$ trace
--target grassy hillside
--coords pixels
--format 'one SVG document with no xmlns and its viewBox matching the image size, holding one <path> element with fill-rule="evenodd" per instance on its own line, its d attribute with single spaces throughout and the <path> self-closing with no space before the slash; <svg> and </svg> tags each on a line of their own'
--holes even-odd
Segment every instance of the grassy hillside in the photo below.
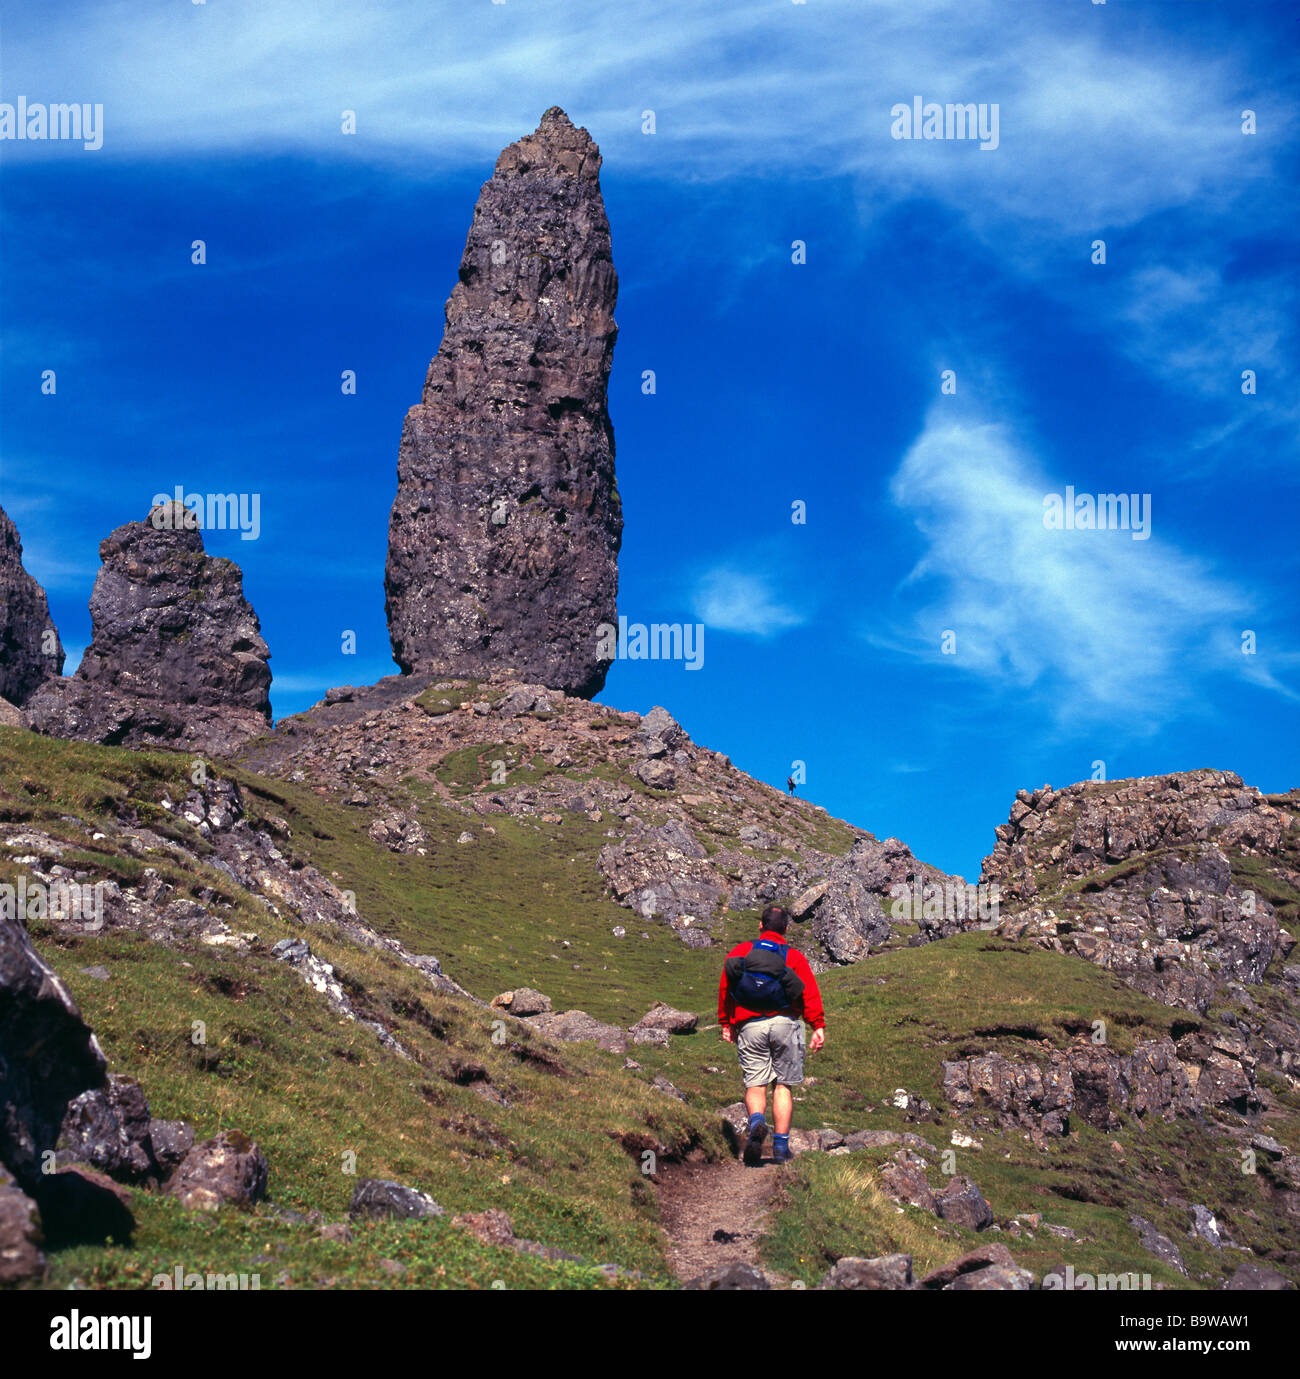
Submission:
<svg viewBox="0 0 1300 1379">
<path fill-rule="evenodd" d="M 385 1052 L 371 1031 L 340 1018 L 267 950 L 294 930 L 204 861 L 202 839 L 159 800 L 185 793 L 188 762 L 177 757 L 82 746 L 0 729 L 0 840 L 34 825 L 76 846 L 69 858 L 85 878 L 136 879 L 142 863 L 114 842 L 128 818 L 182 838 L 201 860 L 190 870 L 163 856 L 149 860 L 181 893 L 218 895 L 231 905 L 234 927 L 258 934 L 249 952 L 152 942 L 137 933 L 67 934 L 34 922 L 36 944 L 65 978 L 117 1070 L 140 1078 L 156 1115 L 191 1120 L 201 1138 L 233 1125 L 255 1137 L 270 1159 L 272 1201 L 252 1213 L 190 1214 L 154 1193 L 134 1192 L 139 1229 L 133 1247 L 82 1247 L 54 1256 L 51 1283 L 135 1287 L 172 1268 L 260 1273 L 263 1286 L 536 1287 L 670 1286 L 653 1185 L 640 1172 L 639 1149 L 725 1154 L 715 1111 L 740 1095 L 733 1052 L 711 1027 L 721 949 L 695 951 L 605 899 L 592 862 L 605 837 L 596 825 L 493 818 L 494 833 L 460 845 L 466 817 L 430 795 L 420 809 L 429 855 L 395 854 L 368 839 L 364 814 L 310 788 L 236 770 L 250 819 L 290 830 L 282 849 L 356 892 L 358 910 L 373 925 L 441 958 L 448 973 L 481 999 L 521 983 L 541 988 L 555 1003 L 627 1025 L 659 998 L 702 1014 L 700 1033 L 632 1050 L 640 1072 L 589 1045 L 548 1045 L 512 1021 L 504 1043 L 493 1042 L 493 1011 L 431 990 L 417 971 L 317 927 L 307 935 L 360 1008 L 382 1015 L 413 1061 Z M 916 1130 L 941 1150 L 951 1148 L 942 1092 L 942 1060 L 992 1050 L 1032 1059 L 1105 1019 L 1117 1049 L 1166 1033 L 1184 1014 L 1149 1001 L 1090 963 L 972 933 L 934 945 L 895 950 L 823 977 L 831 1036 L 796 1107 L 800 1126 Z M 1139 1248 L 1127 1218 L 1138 1212 L 1179 1241 L 1196 1287 L 1220 1281 L 1244 1256 L 1188 1243 L 1186 1204 L 1206 1201 L 1236 1240 L 1277 1257 L 1289 1244 L 1259 1180 L 1241 1175 L 1234 1147 L 1206 1125 L 1183 1122 L 1101 1133 L 1086 1127 L 1043 1150 L 1018 1131 L 981 1134 L 982 1148 L 957 1148 L 955 1170 L 976 1179 L 1004 1228 L 1018 1212 L 1038 1212 L 1082 1239 L 1000 1237 L 1036 1272 L 1068 1260 L 1077 1270 L 1145 1272 L 1166 1283 L 1190 1286 Z M 969 1249 L 974 1236 L 883 1197 L 874 1171 L 888 1149 L 845 1156 L 806 1155 L 789 1171 L 764 1254 L 775 1270 L 813 1283 L 839 1255 L 911 1251 L 920 1271 Z M 390 1178 L 428 1190 L 450 1213 L 503 1207 L 519 1234 L 581 1256 L 585 1263 L 553 1263 L 485 1246 L 442 1221 L 360 1226 L 353 1244 L 322 1241 L 297 1212 L 342 1218 L 357 1178 L 343 1171 L 354 1154 L 356 1175 Z M 900 1086 L 933 1103 L 933 1118 L 913 1123 L 884 1101 Z M 1300 1142 L 1300 1117 L 1290 1101 L 1272 1112 L 1266 1129 L 1287 1143 Z M 17 873 L 21 846 L 0 846 L 0 881 Z M 660 1072 L 686 1094 L 686 1105 L 648 1086 Z M 606 1262 L 642 1275 L 611 1280 L 594 1267 Z M 745 918 L 726 937 L 751 931 Z"/>
</svg>

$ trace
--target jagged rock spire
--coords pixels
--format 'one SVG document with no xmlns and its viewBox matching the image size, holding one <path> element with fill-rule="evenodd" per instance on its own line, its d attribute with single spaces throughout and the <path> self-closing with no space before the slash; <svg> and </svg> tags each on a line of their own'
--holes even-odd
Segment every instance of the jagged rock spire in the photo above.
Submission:
<svg viewBox="0 0 1300 1379">
<path fill-rule="evenodd" d="M 401 441 L 385 583 L 392 652 L 402 670 L 471 676 L 512 670 L 528 681 L 587 697 L 601 689 L 609 662 L 597 659 L 599 624 L 614 622 L 622 515 L 614 477 L 614 442 L 605 396 L 617 329 L 612 315 L 617 294 L 608 223 L 599 186 L 600 152 L 588 133 L 553 106 L 532 134 L 505 148 L 478 199 L 438 352 L 430 364 L 421 401 L 408 412 Z"/>
<path fill-rule="evenodd" d="M 23 705 L 47 678 L 61 676 L 64 661 L 64 651 L 50 616 L 45 591 L 23 566 L 21 538 L 11 518 L 0 508 L 0 696 L 16 705 Z"/>
</svg>

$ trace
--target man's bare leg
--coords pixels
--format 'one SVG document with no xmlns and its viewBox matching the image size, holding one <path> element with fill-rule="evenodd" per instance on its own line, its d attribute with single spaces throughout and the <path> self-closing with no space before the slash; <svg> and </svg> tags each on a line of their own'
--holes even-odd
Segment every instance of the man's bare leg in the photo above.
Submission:
<svg viewBox="0 0 1300 1379">
<path fill-rule="evenodd" d="M 775 1134 L 785 1135 L 789 1133 L 792 1120 L 792 1090 L 784 1084 L 776 1083 L 773 1088 L 773 1114 Z"/>
<path fill-rule="evenodd" d="M 747 1087 L 745 1094 L 745 1102 L 749 1120 L 749 1125 L 742 1153 L 742 1160 L 748 1167 L 756 1167 L 762 1162 L 762 1147 L 767 1135 L 767 1127 L 765 1119 L 767 1092 L 766 1086 Z"/>
</svg>

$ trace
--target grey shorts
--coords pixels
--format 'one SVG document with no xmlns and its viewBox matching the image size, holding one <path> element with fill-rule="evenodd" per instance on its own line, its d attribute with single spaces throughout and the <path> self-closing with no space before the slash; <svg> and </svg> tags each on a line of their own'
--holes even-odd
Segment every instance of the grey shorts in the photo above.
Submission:
<svg viewBox="0 0 1300 1379">
<path fill-rule="evenodd" d="M 737 1030 L 736 1043 L 743 1080 L 746 1087 L 765 1086 L 774 1081 L 791 1086 L 803 1083 L 805 1039 L 802 1021 L 782 1014 L 748 1020 Z"/>
</svg>

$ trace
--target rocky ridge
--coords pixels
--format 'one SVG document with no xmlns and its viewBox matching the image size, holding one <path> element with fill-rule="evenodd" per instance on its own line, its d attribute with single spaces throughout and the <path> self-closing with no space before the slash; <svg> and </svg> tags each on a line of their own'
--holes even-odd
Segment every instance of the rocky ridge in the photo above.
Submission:
<svg viewBox="0 0 1300 1379">
<path fill-rule="evenodd" d="M 631 912 L 632 925 L 667 924 L 688 947 L 710 946 L 720 919 L 786 902 L 799 922 L 795 937 L 820 969 L 859 960 L 879 947 L 937 939 L 977 923 L 974 912 L 911 915 L 913 884 L 965 894 L 967 883 L 918 861 L 904 844 L 832 819 L 820 807 L 774 790 L 737 770 L 725 756 L 697 745 L 662 707 L 640 716 L 515 680 L 458 681 L 394 676 L 368 689 L 340 686 L 309 712 L 284 721 L 239 756 L 241 764 L 269 775 L 312 782 L 371 815 L 370 836 L 396 851 L 419 852 L 424 845 L 417 805 L 391 789 L 399 777 L 432 788 L 440 803 L 467 816 L 466 845 L 497 816 L 537 821 L 539 825 L 597 825 L 605 838 L 596 865 L 611 898 Z M 909 897 L 898 918 L 891 913 L 901 885 Z"/>
</svg>

